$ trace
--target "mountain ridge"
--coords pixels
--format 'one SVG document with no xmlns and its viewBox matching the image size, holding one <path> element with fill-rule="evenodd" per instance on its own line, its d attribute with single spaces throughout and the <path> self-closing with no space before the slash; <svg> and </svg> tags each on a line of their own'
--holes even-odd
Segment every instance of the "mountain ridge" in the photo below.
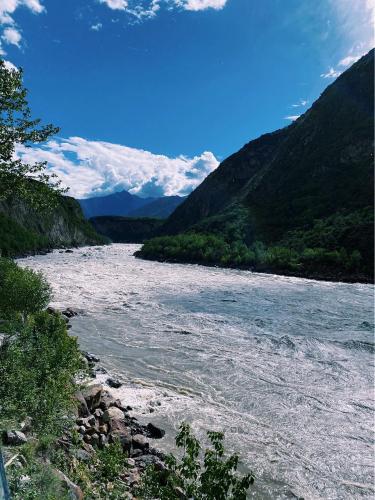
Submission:
<svg viewBox="0 0 375 500">
<path fill-rule="evenodd" d="M 302 116 L 287 127 L 261 136 L 245 144 L 241 149 L 224 160 L 172 214 L 161 229 L 161 233 L 171 239 L 145 245 L 138 256 L 168 260 L 189 259 L 188 252 L 183 252 L 179 245 L 194 247 L 199 241 L 180 241 L 172 251 L 172 236 L 190 233 L 218 236 L 230 247 L 215 257 L 214 250 L 208 252 L 203 247 L 192 260 L 233 266 L 246 265 L 259 269 L 272 269 L 310 276 L 313 265 L 311 259 L 315 259 L 314 267 L 322 269 L 323 276 L 327 267 L 335 268 L 342 276 L 347 272 L 339 266 L 351 266 L 349 253 L 359 251 L 361 264 L 356 266 L 369 276 L 374 275 L 370 257 L 373 253 L 373 235 L 370 230 L 373 201 L 373 172 L 374 50 L 372 50 L 334 81 Z M 260 242 L 266 247 L 283 248 L 282 252 L 273 250 L 273 256 L 253 257 L 251 247 Z M 366 231 L 367 241 L 357 232 L 358 248 L 352 249 L 344 235 L 350 234 L 352 243 L 356 225 Z M 245 249 L 231 248 L 238 243 L 245 244 L 250 253 L 247 257 Z M 281 252 L 285 254 L 283 259 L 274 255 Z M 307 247 L 307 241 L 311 243 L 312 248 Z M 277 259 L 285 262 L 277 264 Z"/>
</svg>

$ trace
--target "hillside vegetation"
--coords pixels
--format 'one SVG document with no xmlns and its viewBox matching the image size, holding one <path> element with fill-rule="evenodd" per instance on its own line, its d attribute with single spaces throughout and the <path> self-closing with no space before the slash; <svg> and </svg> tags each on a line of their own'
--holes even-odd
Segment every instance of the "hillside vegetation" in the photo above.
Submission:
<svg viewBox="0 0 375 500">
<path fill-rule="evenodd" d="M 117 243 L 141 243 L 150 238 L 156 235 L 163 223 L 163 221 L 159 219 L 144 217 L 136 217 L 106 216 L 92 217 L 90 221 L 97 232 L 102 235 Z"/>
<path fill-rule="evenodd" d="M 329 86 L 307 112 L 288 127 L 260 137 L 248 143 L 238 152 L 223 161 L 169 218 L 161 230 L 163 237 L 147 242 L 137 255 L 144 258 L 174 261 L 207 263 L 219 265 L 241 266 L 264 271 L 280 272 L 320 278 L 369 281 L 373 276 L 373 194 L 373 181 L 374 51 L 370 51 Z"/>
<path fill-rule="evenodd" d="M 59 195 L 52 208 L 35 209 L 26 201 L 20 201 L 10 198 L 6 201 L 0 201 L 0 255 L 9 257 L 63 246 L 63 247 L 101 244 L 109 241 L 104 237 L 98 234 L 90 223 L 84 219 L 81 209 L 77 201 L 67 196 Z"/>
</svg>

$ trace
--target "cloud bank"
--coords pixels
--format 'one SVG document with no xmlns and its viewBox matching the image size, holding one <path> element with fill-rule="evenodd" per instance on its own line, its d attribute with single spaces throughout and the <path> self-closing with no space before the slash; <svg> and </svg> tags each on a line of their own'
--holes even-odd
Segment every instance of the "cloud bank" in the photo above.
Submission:
<svg viewBox="0 0 375 500">
<path fill-rule="evenodd" d="M 200 155 L 190 158 L 183 155 L 173 158 L 117 144 L 100 141 L 91 141 L 78 137 L 49 141 L 44 147 L 32 148 L 18 146 L 15 154 L 25 162 L 47 161 L 49 170 L 57 174 L 64 186 L 70 188 L 69 194 L 78 198 L 101 196 L 125 189 L 133 194 L 142 196 L 185 195 L 189 193 L 199 185 L 209 173 L 217 167 L 219 163 L 212 152 L 204 152 Z"/>
</svg>

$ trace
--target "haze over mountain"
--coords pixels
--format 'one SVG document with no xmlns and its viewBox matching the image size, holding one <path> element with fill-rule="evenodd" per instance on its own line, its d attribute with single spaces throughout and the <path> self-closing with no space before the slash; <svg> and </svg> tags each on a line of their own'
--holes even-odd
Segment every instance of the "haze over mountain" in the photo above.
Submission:
<svg viewBox="0 0 375 500">
<path fill-rule="evenodd" d="M 119 216 L 167 218 L 184 199 L 184 197 L 174 196 L 168 196 L 157 198 L 151 197 L 143 198 L 139 196 L 131 194 L 125 190 L 105 196 L 82 199 L 78 200 L 82 208 L 84 214 L 86 218 L 90 218 L 100 216 Z"/>
<path fill-rule="evenodd" d="M 162 228 L 163 233 L 172 235 L 188 231 L 197 233 L 218 235 L 228 243 L 241 242 L 249 246 L 259 241 L 268 246 L 275 245 L 300 252 L 308 247 L 322 250 L 320 259 L 336 259 L 338 268 L 345 266 L 346 256 L 334 257 L 332 252 L 359 252 L 360 268 L 371 273 L 373 252 L 372 214 L 373 210 L 373 181 L 374 51 L 372 50 L 338 78 L 323 93 L 310 109 L 289 126 L 251 141 L 239 151 L 223 161 L 175 211 Z M 140 255 L 168 259 L 171 240 L 160 244 L 146 246 Z M 178 260 L 181 253 L 176 247 L 173 251 L 173 259 Z M 220 261 L 220 257 L 209 256 L 210 261 Z M 295 265 L 304 267 L 299 259 Z M 188 260 L 188 251 L 182 259 Z M 192 260 L 200 260 L 196 255 Z"/>
</svg>

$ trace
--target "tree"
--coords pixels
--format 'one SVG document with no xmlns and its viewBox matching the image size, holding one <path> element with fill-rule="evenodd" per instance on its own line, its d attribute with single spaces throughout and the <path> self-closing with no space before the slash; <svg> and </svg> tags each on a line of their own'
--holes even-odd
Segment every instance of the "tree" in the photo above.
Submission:
<svg viewBox="0 0 375 500">
<path fill-rule="evenodd" d="M 23 85 L 23 69 L 9 69 L 1 59 L 0 61 L 0 200 L 16 196 L 25 199 L 38 209 L 50 205 L 57 193 L 64 192 L 54 174 L 46 173 L 47 162 L 38 162 L 31 164 L 25 163 L 15 156 L 16 145 L 21 144 L 29 148 L 33 143 L 40 143 L 45 141 L 51 136 L 57 133 L 59 129 L 50 124 L 44 126 L 40 125 L 41 119 L 31 119 L 31 113 L 27 99 L 27 90 Z"/>
</svg>

